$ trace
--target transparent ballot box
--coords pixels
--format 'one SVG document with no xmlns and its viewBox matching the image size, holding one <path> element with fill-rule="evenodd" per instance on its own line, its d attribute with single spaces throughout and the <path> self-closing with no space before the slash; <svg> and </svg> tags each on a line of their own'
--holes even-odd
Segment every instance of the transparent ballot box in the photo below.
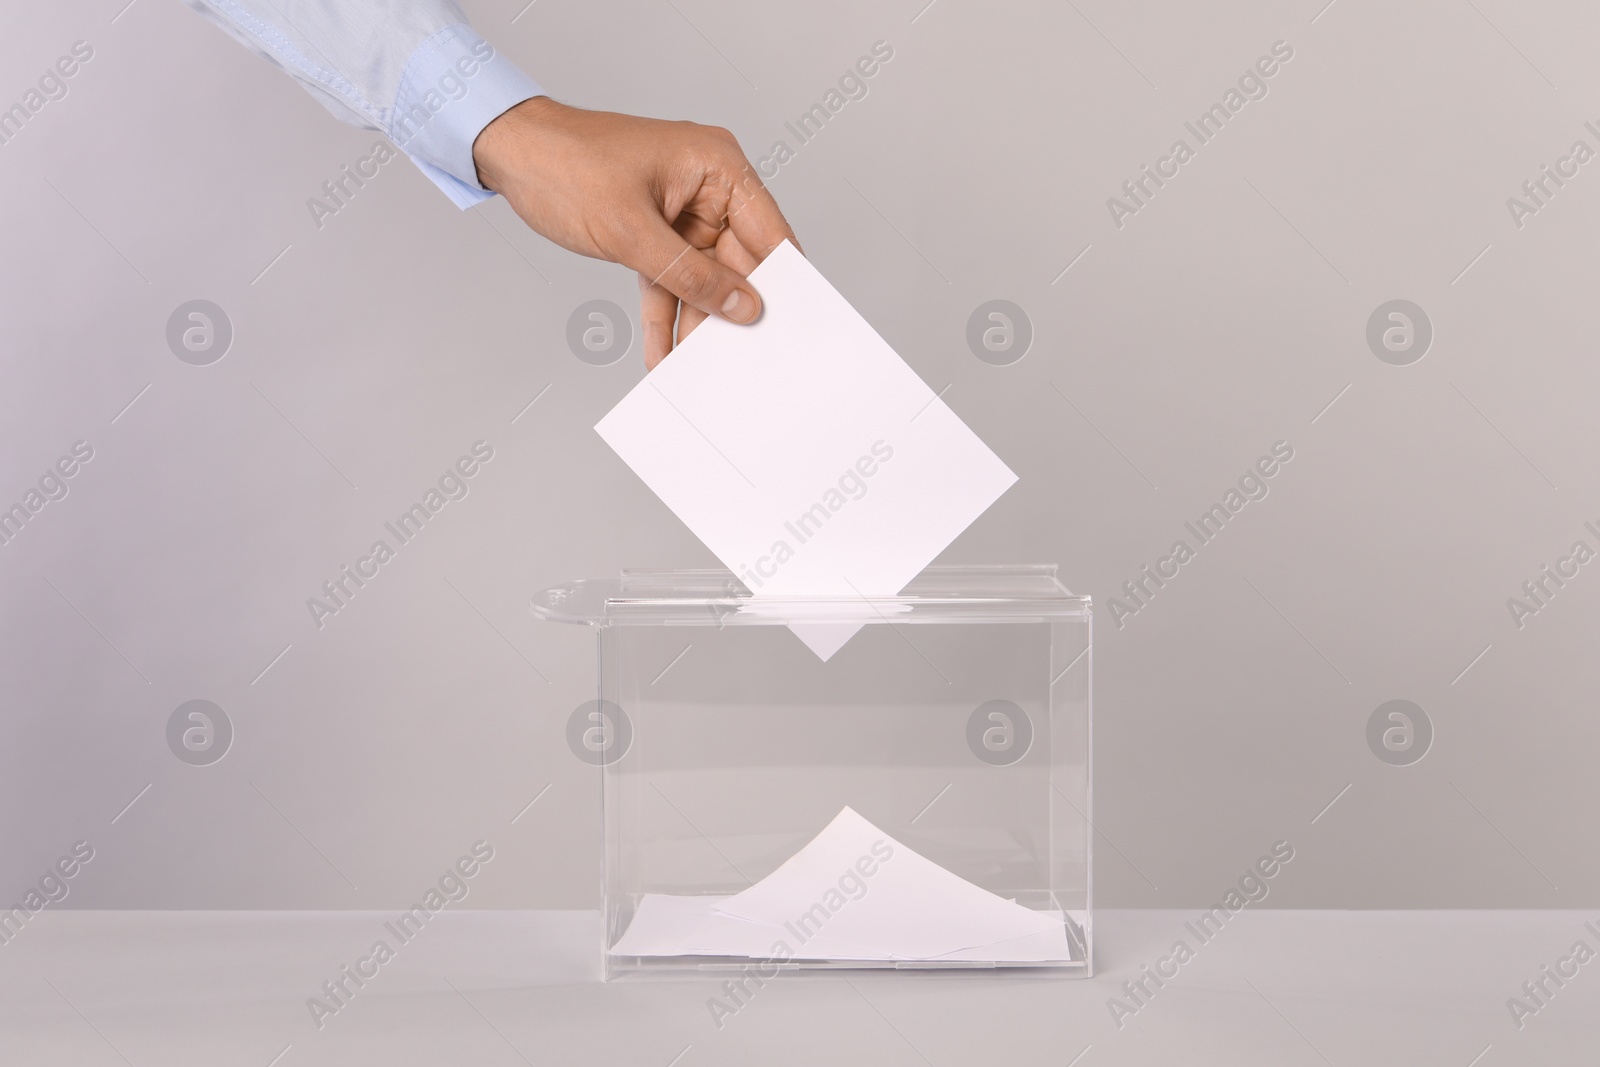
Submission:
<svg viewBox="0 0 1600 1067">
<path fill-rule="evenodd" d="M 743 974 L 745 983 L 798 969 L 984 970 L 1087 977 L 1091 972 L 1091 607 L 1058 583 L 1054 566 L 932 566 L 894 597 L 752 597 L 728 570 L 634 571 L 545 590 L 532 599 L 536 616 L 595 628 L 598 647 L 598 692 L 569 721 L 568 742 L 596 766 L 603 816 L 603 974 L 607 978 L 654 972 Z"/>
</svg>

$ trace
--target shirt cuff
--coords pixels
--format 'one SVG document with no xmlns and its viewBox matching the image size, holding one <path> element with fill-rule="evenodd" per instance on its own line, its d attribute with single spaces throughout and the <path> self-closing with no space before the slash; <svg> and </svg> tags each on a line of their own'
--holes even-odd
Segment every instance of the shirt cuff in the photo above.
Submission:
<svg viewBox="0 0 1600 1067">
<path fill-rule="evenodd" d="M 403 72 L 389 118 L 387 134 L 458 207 L 465 209 L 495 195 L 478 183 L 472 149 L 475 139 L 490 122 L 523 100 L 546 95 L 543 89 L 507 58 L 497 53 L 488 42 L 465 24 L 454 24 L 433 34 L 416 49 Z"/>
</svg>

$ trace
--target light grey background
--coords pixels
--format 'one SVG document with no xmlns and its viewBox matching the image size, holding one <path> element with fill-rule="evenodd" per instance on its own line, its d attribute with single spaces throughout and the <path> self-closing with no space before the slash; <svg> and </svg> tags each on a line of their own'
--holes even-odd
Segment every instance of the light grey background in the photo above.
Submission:
<svg viewBox="0 0 1600 1067">
<path fill-rule="evenodd" d="M 1298 850 L 1267 907 L 1580 907 L 1600 902 L 1594 690 L 1600 568 L 1588 566 L 1519 631 L 1505 602 L 1600 520 L 1592 317 L 1600 162 L 1590 164 L 1519 230 L 1505 202 L 1600 119 L 1594 11 L 1576 0 L 1287 3 L 806 2 L 471 2 L 474 24 L 562 100 L 725 125 L 758 157 L 878 39 L 895 58 L 771 183 L 813 261 L 1022 478 L 946 555 L 949 562 L 1050 561 L 1097 602 L 1097 904 L 1135 907 L 1209 904 L 1278 838 Z M 8 506 L 80 438 L 95 457 L 1 554 L 0 893 L 9 903 L 79 838 L 96 848 L 66 906 L 385 908 L 407 904 L 479 837 L 498 851 L 470 906 L 592 907 L 598 880 L 593 774 L 565 746 L 566 715 L 594 693 L 590 637 L 528 616 L 530 593 L 574 576 L 714 562 L 589 429 L 644 372 L 638 354 L 597 369 L 566 350 L 567 314 L 591 298 L 636 306 L 632 275 L 561 251 L 524 229 L 501 201 L 461 214 L 400 158 L 318 229 L 305 202 L 378 139 L 335 122 L 300 88 L 175 2 L 11 5 L 0 19 L 0 104 L 7 106 L 78 39 L 96 56 L 0 153 L 5 375 L 0 397 L 0 503 Z M 319 632 L 305 601 L 480 438 L 496 453 L 457 501 Z M 1105 605 L 1279 439 L 1296 451 L 1270 488 L 1120 630 Z M 1295 58 L 1121 230 L 1105 204 L 1280 39 Z M 164 338 L 172 309 L 199 297 L 224 307 L 236 333 L 225 359 L 200 368 L 175 359 Z M 981 363 L 964 340 L 970 311 L 999 297 L 1028 311 L 1033 349 L 1012 367 Z M 1391 367 L 1366 347 L 1368 314 L 1396 297 L 1425 308 L 1436 336 L 1420 363 Z M 192 698 L 224 707 L 236 734 L 222 762 L 190 767 L 166 748 L 167 717 Z M 1436 734 L 1422 762 L 1391 767 L 1367 749 L 1368 715 L 1396 697 L 1424 708 Z"/>
</svg>

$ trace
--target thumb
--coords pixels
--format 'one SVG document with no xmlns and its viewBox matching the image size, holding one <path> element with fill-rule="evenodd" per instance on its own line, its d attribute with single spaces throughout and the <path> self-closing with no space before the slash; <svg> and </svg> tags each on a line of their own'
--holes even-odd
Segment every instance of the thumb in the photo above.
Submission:
<svg viewBox="0 0 1600 1067">
<path fill-rule="evenodd" d="M 639 272 L 644 278 L 670 291 L 685 304 L 736 323 L 745 324 L 754 321 L 761 312 L 761 299 L 744 277 L 693 247 L 658 215 L 645 226 L 646 234 L 625 265 Z"/>
</svg>

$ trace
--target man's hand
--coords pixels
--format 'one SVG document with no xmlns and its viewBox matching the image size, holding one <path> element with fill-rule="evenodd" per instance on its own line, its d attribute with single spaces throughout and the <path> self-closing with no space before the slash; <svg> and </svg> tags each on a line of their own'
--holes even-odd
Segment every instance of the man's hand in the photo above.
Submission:
<svg viewBox="0 0 1600 1067">
<path fill-rule="evenodd" d="M 743 277 L 785 239 L 794 240 L 792 230 L 730 133 L 720 128 L 575 109 L 541 96 L 521 103 L 491 122 L 478 137 L 472 150 L 482 185 L 504 196 L 529 227 L 573 252 L 622 264 L 639 273 L 646 369 L 653 369 L 673 348 L 675 321 L 679 341 L 712 313 L 735 323 L 752 323 L 761 312 L 760 297 Z"/>
</svg>

